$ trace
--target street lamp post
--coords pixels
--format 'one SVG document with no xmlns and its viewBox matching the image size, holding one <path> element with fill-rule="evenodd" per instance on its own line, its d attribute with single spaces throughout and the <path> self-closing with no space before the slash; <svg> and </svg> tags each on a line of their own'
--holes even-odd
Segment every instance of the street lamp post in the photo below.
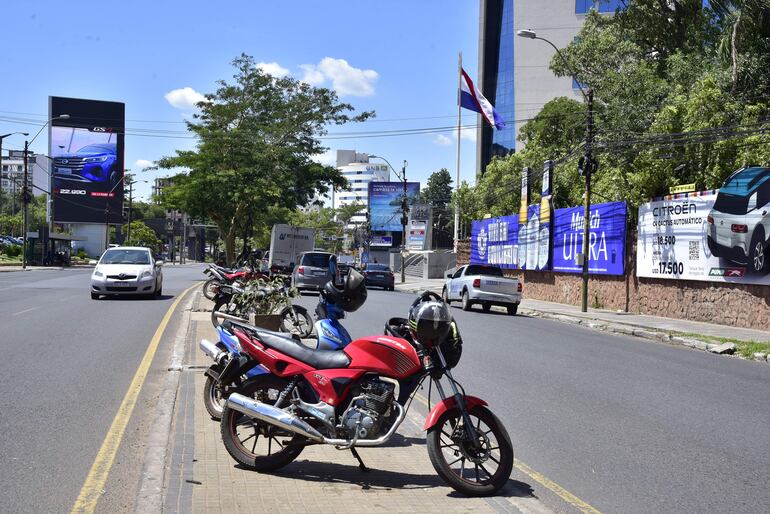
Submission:
<svg viewBox="0 0 770 514">
<path fill-rule="evenodd" d="M 0 203 L 2 200 L 2 144 L 4 139 L 13 135 L 21 134 L 19 135 L 29 136 L 29 134 L 25 132 L 14 132 L 3 135 L 0 135 Z"/>
<path fill-rule="evenodd" d="M 71 115 L 63 114 L 47 120 L 31 140 L 25 140 L 24 152 L 23 156 L 24 168 L 22 196 L 23 208 L 23 235 L 22 262 L 22 269 L 26 271 L 27 258 L 28 206 L 31 200 L 31 196 L 28 185 L 28 152 L 29 146 L 39 135 L 50 122 L 57 119 L 69 119 Z M 48 194 L 52 194 L 51 190 Z"/>
<path fill-rule="evenodd" d="M 517 35 L 524 38 L 541 40 L 552 46 L 574 80 L 586 103 L 587 109 L 587 122 L 585 146 L 585 151 L 579 167 L 583 172 L 585 179 L 584 210 L 584 219 L 582 259 L 582 274 L 581 307 L 582 312 L 587 312 L 588 302 L 589 268 L 590 207 L 591 199 L 591 174 L 596 168 L 596 162 L 593 156 L 593 140 L 594 136 L 593 115 L 593 90 L 589 88 L 587 94 L 578 80 L 568 61 L 556 45 L 547 39 L 538 36 L 534 30 L 518 30 Z"/>
<path fill-rule="evenodd" d="M 403 162 L 402 170 L 400 175 L 387 159 L 381 156 L 373 155 L 369 155 L 369 158 L 378 158 L 384 160 L 388 165 L 392 169 L 403 185 L 402 204 L 401 202 L 402 216 L 401 220 L 402 224 L 402 239 L 400 255 L 401 261 L 401 283 L 405 283 L 405 264 L 406 242 L 406 229 L 408 209 L 407 200 L 407 191 L 406 168 L 408 163 L 405 159 Z"/>
</svg>

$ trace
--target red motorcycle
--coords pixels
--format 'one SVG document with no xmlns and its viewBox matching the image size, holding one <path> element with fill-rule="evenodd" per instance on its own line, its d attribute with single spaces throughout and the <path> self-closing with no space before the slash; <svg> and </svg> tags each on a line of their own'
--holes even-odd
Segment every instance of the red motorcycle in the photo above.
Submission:
<svg viewBox="0 0 770 514">
<path fill-rule="evenodd" d="M 210 277 L 204 284 L 202 288 L 204 296 L 208 299 L 213 300 L 219 291 L 221 285 L 244 284 L 250 281 L 258 279 L 269 280 L 269 277 L 261 272 L 246 268 L 236 269 L 230 269 L 212 264 L 203 272 Z"/>
<path fill-rule="evenodd" d="M 355 448 L 383 446 L 397 431 L 418 388 L 426 377 L 433 381 L 442 400 L 430 412 L 425 422 L 429 457 L 436 471 L 452 487 L 465 495 L 478 496 L 494 494 L 506 484 L 511 474 L 514 457 L 510 439 L 504 427 L 482 399 L 466 395 L 461 385 L 453 378 L 450 370 L 461 358 L 462 342 L 448 308 L 438 295 L 426 291 L 413 303 L 408 319 L 394 318 L 387 323 L 385 335 L 365 337 L 354 341 L 340 351 L 311 350 L 278 333 L 266 332 L 252 326 L 231 322 L 230 327 L 237 336 L 243 351 L 271 372 L 246 381 L 239 391 L 229 396 L 221 418 L 221 434 L 229 454 L 243 466 L 256 471 L 275 471 L 296 459 L 307 445 L 327 444 L 352 451 L 362 469 L 367 470 Z M 344 290 L 338 290 L 341 302 L 354 310 L 364 302 L 354 292 L 361 275 L 352 270 Z M 442 377 L 447 379 L 452 394 L 447 395 L 441 383 Z"/>
</svg>

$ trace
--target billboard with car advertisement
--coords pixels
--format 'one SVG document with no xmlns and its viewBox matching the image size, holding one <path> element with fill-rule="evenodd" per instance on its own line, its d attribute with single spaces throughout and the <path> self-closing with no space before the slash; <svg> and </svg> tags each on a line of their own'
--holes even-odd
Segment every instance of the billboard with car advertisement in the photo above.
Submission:
<svg viewBox="0 0 770 514">
<path fill-rule="evenodd" d="M 644 277 L 770 285 L 768 254 L 770 246 L 770 168 L 748 167 L 737 171 L 727 179 L 721 189 L 692 193 L 675 194 L 639 206 L 637 251 L 637 276 Z"/>
<path fill-rule="evenodd" d="M 583 229 L 583 207 L 577 207 L 555 210 L 553 216 L 548 216 L 552 224 L 552 238 L 545 237 L 541 225 L 544 218 L 541 214 L 541 205 L 530 205 L 527 209 L 527 224 L 520 227 L 519 220 L 523 214 L 473 221 L 471 244 L 471 263 L 495 265 L 502 268 L 579 273 L 583 270 L 576 262 L 576 255 L 582 251 Z M 622 275 L 624 271 L 624 250 L 625 244 L 626 206 L 625 201 L 591 205 L 591 226 L 589 234 L 589 273 L 601 275 Z M 553 250 L 549 256 L 549 246 Z"/>
<path fill-rule="evenodd" d="M 49 115 L 52 121 L 49 127 L 49 153 L 51 160 L 54 218 L 56 222 L 109 223 L 122 223 L 124 156 L 125 109 L 124 103 L 57 97 L 49 97 Z M 54 119 L 64 114 L 70 115 L 67 119 Z"/>
<path fill-rule="evenodd" d="M 370 182 L 368 186 L 368 204 L 371 228 L 372 231 L 402 231 L 402 201 L 404 194 L 404 187 L 402 182 Z M 410 208 L 419 200 L 420 182 L 406 182 L 406 192 L 407 204 Z"/>
</svg>

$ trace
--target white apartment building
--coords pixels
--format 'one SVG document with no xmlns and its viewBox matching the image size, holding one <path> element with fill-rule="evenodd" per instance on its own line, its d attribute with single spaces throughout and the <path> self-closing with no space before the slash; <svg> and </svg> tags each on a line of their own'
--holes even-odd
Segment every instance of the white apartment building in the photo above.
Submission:
<svg viewBox="0 0 770 514">
<path fill-rule="evenodd" d="M 366 219 L 365 215 L 368 204 L 368 186 L 370 182 L 386 182 L 390 180 L 390 167 L 383 162 L 370 162 L 370 154 L 364 153 L 359 153 L 354 150 L 337 150 L 337 168 L 350 184 L 352 190 L 335 192 L 333 198 L 333 207 L 336 208 L 358 202 L 364 205 L 359 215 L 355 216 L 351 219 L 352 224 L 364 223 Z"/>
<path fill-rule="evenodd" d="M 12 194 L 19 193 L 23 187 L 24 169 L 23 157 L 17 155 L 22 152 L 15 152 L 11 151 L 9 155 L 2 156 L 2 164 L 0 168 L 0 184 L 3 192 Z M 48 174 L 49 164 L 49 159 L 45 156 L 35 154 L 28 157 L 28 185 L 31 193 L 35 196 L 46 195 L 49 188 L 49 178 Z"/>
</svg>

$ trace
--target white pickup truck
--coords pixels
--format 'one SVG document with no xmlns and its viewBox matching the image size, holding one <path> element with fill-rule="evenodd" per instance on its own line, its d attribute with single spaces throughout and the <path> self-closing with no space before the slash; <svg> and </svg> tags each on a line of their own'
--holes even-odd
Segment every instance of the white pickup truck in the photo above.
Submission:
<svg viewBox="0 0 770 514">
<path fill-rule="evenodd" d="M 462 302 L 462 309 L 468 311 L 475 304 L 481 304 L 483 311 L 488 312 L 492 305 L 505 306 L 509 315 L 516 315 L 522 295 L 522 284 L 517 278 L 505 278 L 501 269 L 497 267 L 484 265 L 467 265 L 446 274 L 446 282 L 442 291 L 442 297 L 447 304 L 457 300 Z"/>
</svg>

